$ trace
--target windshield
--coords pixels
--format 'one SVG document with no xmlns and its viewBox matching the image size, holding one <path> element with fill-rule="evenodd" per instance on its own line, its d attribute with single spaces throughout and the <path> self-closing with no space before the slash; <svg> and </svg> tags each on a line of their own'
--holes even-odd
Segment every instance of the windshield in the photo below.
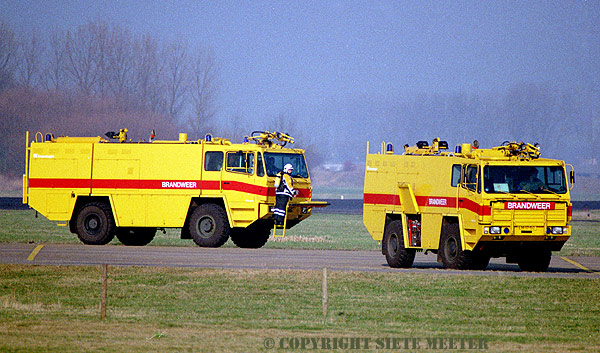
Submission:
<svg viewBox="0 0 600 353">
<path fill-rule="evenodd" d="M 294 170 L 290 176 L 295 177 L 308 178 L 308 172 L 303 154 L 279 153 L 274 153 L 268 152 L 264 153 L 264 157 L 267 175 L 270 176 L 275 176 L 282 171 L 284 166 L 289 163 L 293 166 Z"/>
<path fill-rule="evenodd" d="M 566 182 L 563 168 L 559 166 L 485 166 L 483 170 L 484 172 L 484 189 L 486 193 L 551 193 L 564 194 L 567 190 Z"/>
</svg>

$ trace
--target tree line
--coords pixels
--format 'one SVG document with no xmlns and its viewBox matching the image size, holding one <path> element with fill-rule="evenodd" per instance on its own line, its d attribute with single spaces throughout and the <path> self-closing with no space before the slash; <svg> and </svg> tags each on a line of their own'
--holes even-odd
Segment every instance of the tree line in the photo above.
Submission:
<svg viewBox="0 0 600 353">
<path fill-rule="evenodd" d="M 215 114 L 219 88 L 219 68 L 213 51 L 209 48 L 192 48 L 182 42 L 164 42 L 148 34 L 136 34 L 119 25 L 100 22 L 91 22 L 71 30 L 54 30 L 43 35 L 38 31 L 23 33 L 16 32 L 7 24 L 0 22 L 0 119 L 5 130 L 0 136 L 0 174 L 20 174 L 23 168 L 24 134 L 25 130 L 46 132 L 51 131 L 74 135 L 91 134 L 126 127 L 141 134 L 148 134 L 153 129 L 160 131 L 160 138 L 173 138 L 181 125 L 192 135 L 200 135 L 211 126 Z M 140 135 L 134 138 L 146 138 Z"/>
</svg>

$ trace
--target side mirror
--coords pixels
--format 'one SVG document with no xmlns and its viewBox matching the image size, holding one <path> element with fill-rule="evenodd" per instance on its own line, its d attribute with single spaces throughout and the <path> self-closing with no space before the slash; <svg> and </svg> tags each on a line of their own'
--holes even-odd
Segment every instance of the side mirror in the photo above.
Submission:
<svg viewBox="0 0 600 353">
<path fill-rule="evenodd" d="M 571 170 L 569 174 L 569 179 L 571 184 L 574 184 L 575 182 L 575 174 L 573 170 Z"/>
</svg>

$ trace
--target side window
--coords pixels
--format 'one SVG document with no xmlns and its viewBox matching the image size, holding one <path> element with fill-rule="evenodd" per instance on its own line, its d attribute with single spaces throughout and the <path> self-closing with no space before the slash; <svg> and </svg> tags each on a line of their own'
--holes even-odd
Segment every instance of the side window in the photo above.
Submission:
<svg viewBox="0 0 600 353">
<path fill-rule="evenodd" d="M 254 173 L 254 153 L 246 153 L 246 157 L 245 155 L 246 161 L 247 173 L 252 174 Z"/>
<path fill-rule="evenodd" d="M 464 165 L 463 183 L 464 187 L 470 190 L 476 192 L 474 191 L 480 192 L 479 181 L 479 167 L 476 165 Z"/>
<path fill-rule="evenodd" d="M 451 186 L 454 187 L 458 186 L 460 182 L 461 170 L 461 165 L 459 164 L 454 164 L 456 165 L 452 165 L 452 169 Z"/>
<path fill-rule="evenodd" d="M 223 163 L 223 152 L 218 152 L 213 151 L 213 152 L 205 152 L 204 167 L 205 171 L 219 171 L 222 169 Z"/>
<path fill-rule="evenodd" d="M 227 162 L 226 171 L 237 172 L 252 174 L 254 171 L 254 153 L 240 151 L 236 152 L 227 153 Z"/>
<path fill-rule="evenodd" d="M 257 167 L 256 165 L 257 171 L 257 176 L 261 177 L 265 175 L 265 171 L 262 158 L 262 153 L 259 152 L 257 155 Z"/>
<path fill-rule="evenodd" d="M 562 168 L 558 167 L 546 167 L 543 174 L 543 171 L 538 172 L 538 178 L 543 179 L 539 176 L 545 174 L 546 178 L 546 183 L 550 190 L 553 190 L 559 192 L 563 192 L 567 189 L 565 189 L 566 182 L 564 178 L 564 174 Z"/>
</svg>

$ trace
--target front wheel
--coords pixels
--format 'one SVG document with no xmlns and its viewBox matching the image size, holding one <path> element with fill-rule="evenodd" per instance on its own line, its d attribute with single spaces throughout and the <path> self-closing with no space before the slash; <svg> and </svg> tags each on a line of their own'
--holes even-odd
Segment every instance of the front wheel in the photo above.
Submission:
<svg viewBox="0 0 600 353">
<path fill-rule="evenodd" d="M 251 248 L 255 249 L 263 247 L 267 242 L 270 236 L 271 227 L 259 226 L 252 225 L 246 228 L 233 228 L 230 233 L 231 239 L 235 245 L 241 248 Z"/>
<path fill-rule="evenodd" d="M 412 266 L 415 258 L 415 249 L 406 249 L 404 243 L 402 226 L 402 222 L 398 220 L 389 223 L 385 228 L 382 246 L 382 250 L 390 267 L 397 268 L 408 268 Z"/>
<path fill-rule="evenodd" d="M 471 256 L 471 252 L 463 250 L 458 227 L 454 224 L 447 224 L 442 227 L 442 236 L 440 240 L 440 248 L 439 253 L 445 268 L 450 268 L 458 270 L 467 270 L 472 269 L 473 263 Z"/>
<path fill-rule="evenodd" d="M 110 207 L 103 203 L 97 202 L 92 202 L 83 206 L 78 213 L 75 222 L 75 230 L 79 238 L 84 244 L 93 245 L 104 245 L 108 243 L 114 238 L 116 225 Z"/>
<path fill-rule="evenodd" d="M 196 244 L 202 247 L 220 247 L 229 239 L 230 233 L 230 228 L 225 211 L 220 206 L 213 204 L 204 204 L 195 208 L 190 217 L 188 228 L 189 233 Z"/>
<path fill-rule="evenodd" d="M 551 259 L 551 251 L 548 249 L 543 249 L 533 252 L 533 251 L 526 254 L 521 254 L 517 263 L 519 267 L 522 271 L 533 272 L 546 272 L 549 266 Z"/>
<path fill-rule="evenodd" d="M 462 244 L 459 230 L 457 224 L 446 224 L 443 228 L 440 244 L 439 254 L 445 268 L 465 270 L 482 270 L 486 268 L 489 262 L 490 258 L 489 256 L 471 251 L 462 249 Z"/>
</svg>

